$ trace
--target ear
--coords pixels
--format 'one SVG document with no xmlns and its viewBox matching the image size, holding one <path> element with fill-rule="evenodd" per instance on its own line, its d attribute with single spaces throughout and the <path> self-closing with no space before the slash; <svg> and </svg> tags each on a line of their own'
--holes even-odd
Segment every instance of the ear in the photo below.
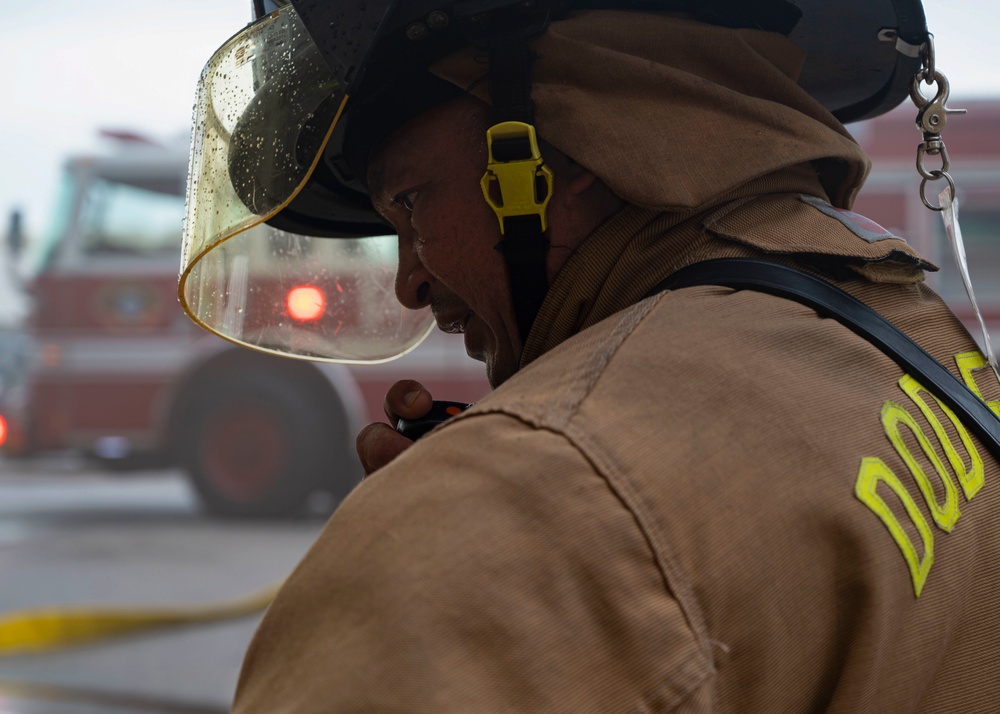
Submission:
<svg viewBox="0 0 1000 714">
<path fill-rule="evenodd" d="M 567 176 L 566 183 L 567 192 L 576 195 L 582 194 L 594 184 L 597 178 L 594 174 L 576 162 L 572 162 L 572 167 L 573 171 Z"/>
</svg>

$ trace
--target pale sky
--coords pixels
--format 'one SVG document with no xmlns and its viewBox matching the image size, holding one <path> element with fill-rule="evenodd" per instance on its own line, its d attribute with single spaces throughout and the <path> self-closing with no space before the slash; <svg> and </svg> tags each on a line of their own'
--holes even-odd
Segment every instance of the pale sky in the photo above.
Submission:
<svg viewBox="0 0 1000 714">
<path fill-rule="evenodd" d="M 98 3 L 75 0 L 0 0 L 0 66 L 5 70 L 3 98 L 0 110 L 0 233 L 6 231 L 7 215 L 14 206 L 22 208 L 29 237 L 44 229 L 56 189 L 61 164 L 66 156 L 96 148 L 98 128 L 125 128 L 165 140 L 187 137 L 195 88 L 200 69 L 217 47 L 249 21 L 251 0 L 104 0 Z M 1000 14 L 995 0 L 923 0 L 930 30 L 935 34 L 938 66 L 951 81 L 951 106 L 962 107 L 962 99 L 1000 95 L 1000 60 L 989 52 L 1000 35 Z"/>
</svg>

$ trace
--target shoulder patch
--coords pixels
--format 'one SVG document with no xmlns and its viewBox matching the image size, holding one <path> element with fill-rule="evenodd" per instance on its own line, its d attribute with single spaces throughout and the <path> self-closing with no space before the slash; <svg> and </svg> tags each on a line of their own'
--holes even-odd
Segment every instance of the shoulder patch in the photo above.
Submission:
<svg viewBox="0 0 1000 714">
<path fill-rule="evenodd" d="M 870 243 L 892 238 L 899 240 L 904 240 L 896 236 L 872 220 L 855 212 L 838 208 L 817 197 L 800 194 L 799 198 L 802 202 L 812 206 L 828 216 L 838 221 L 859 237 Z"/>
</svg>

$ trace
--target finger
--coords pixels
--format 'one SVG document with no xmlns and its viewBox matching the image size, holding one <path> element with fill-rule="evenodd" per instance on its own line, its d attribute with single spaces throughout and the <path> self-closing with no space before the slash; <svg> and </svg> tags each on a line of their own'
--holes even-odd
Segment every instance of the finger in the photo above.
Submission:
<svg viewBox="0 0 1000 714">
<path fill-rule="evenodd" d="M 356 440 L 356 450 L 366 476 L 390 462 L 414 443 L 397 432 L 387 424 L 378 422 L 370 424 L 360 431 Z"/>
<path fill-rule="evenodd" d="M 430 392 L 421 384 L 414 380 L 400 380 L 392 385 L 387 392 L 384 401 L 383 407 L 390 424 L 394 425 L 399 418 L 415 419 L 425 416 L 431 409 L 433 402 Z"/>
</svg>

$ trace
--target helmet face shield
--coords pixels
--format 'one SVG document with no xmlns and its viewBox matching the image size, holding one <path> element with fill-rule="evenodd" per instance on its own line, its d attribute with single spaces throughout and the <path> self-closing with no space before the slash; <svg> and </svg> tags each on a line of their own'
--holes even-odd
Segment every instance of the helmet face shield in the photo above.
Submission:
<svg viewBox="0 0 1000 714">
<path fill-rule="evenodd" d="M 402 355 L 418 344 L 434 323 L 429 310 L 409 311 L 398 305 L 393 292 L 397 244 L 395 236 L 325 239 L 287 233 L 265 223 L 293 201 L 312 176 L 347 101 L 346 93 L 328 68 L 293 7 L 277 10 L 246 28 L 222 46 L 203 69 L 196 100 L 179 291 L 182 306 L 197 323 L 227 339 L 254 348 L 308 358 L 353 362 L 379 362 Z"/>
<path fill-rule="evenodd" d="M 398 239 L 392 235 L 355 239 L 318 238 L 287 233 L 261 222 L 213 248 L 189 268 L 183 289 L 187 311 L 201 324 L 225 338 L 259 350 L 319 360 L 365 363 L 383 362 L 399 356 L 416 347 L 434 326 L 430 310 L 411 311 L 400 306 L 394 291 Z"/>
</svg>

